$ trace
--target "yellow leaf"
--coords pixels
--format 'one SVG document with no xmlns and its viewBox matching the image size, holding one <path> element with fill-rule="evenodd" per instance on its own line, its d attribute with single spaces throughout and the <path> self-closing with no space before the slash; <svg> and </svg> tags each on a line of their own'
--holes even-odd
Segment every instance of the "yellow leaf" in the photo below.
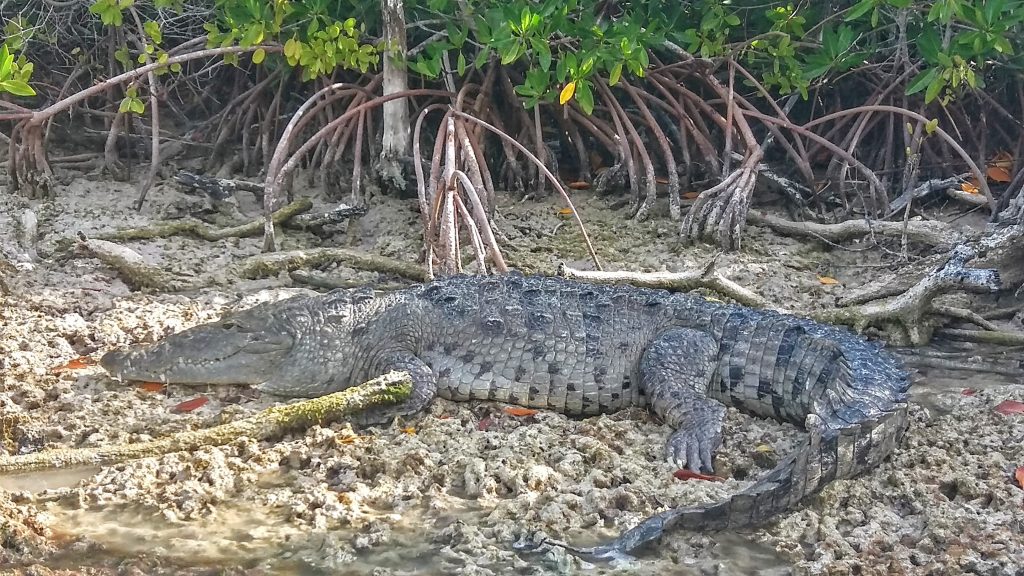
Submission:
<svg viewBox="0 0 1024 576">
<path fill-rule="evenodd" d="M 255 50 L 252 56 L 252 62 L 257 65 L 263 62 L 266 56 L 266 52 L 264 48 L 259 48 Z"/>
<path fill-rule="evenodd" d="M 575 92 L 576 86 L 576 81 L 571 81 L 563 88 L 561 92 L 559 97 L 559 101 L 561 105 L 565 105 L 573 96 Z"/>
<path fill-rule="evenodd" d="M 409 426 L 407 427 L 402 429 L 401 431 L 406 434 L 411 435 L 416 435 L 416 430 L 413 426 Z"/>
<path fill-rule="evenodd" d="M 839 284 L 839 281 L 834 278 L 826 276 L 818 276 L 819 282 L 824 285 L 834 285 Z"/>
<path fill-rule="evenodd" d="M 766 444 L 761 444 L 755 447 L 755 451 L 761 453 L 769 453 L 774 452 L 774 448 L 770 445 Z"/>
<path fill-rule="evenodd" d="M 978 194 L 980 193 L 979 189 L 977 185 L 971 182 L 965 182 L 961 184 L 961 191 L 971 194 Z"/>
</svg>

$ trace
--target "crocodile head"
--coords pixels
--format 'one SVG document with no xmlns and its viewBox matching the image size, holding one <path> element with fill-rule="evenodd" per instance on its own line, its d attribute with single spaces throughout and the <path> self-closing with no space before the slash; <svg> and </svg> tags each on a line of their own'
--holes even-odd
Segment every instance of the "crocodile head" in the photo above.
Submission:
<svg viewBox="0 0 1024 576">
<path fill-rule="evenodd" d="M 137 346 L 125 351 L 112 351 L 103 356 L 100 363 L 110 374 L 120 379 L 185 384 L 243 384 L 254 385 L 265 391 L 293 396 L 314 396 L 348 386 L 349 371 L 340 360 L 350 356 L 352 301 L 348 298 L 332 298 L 296 297 L 280 302 L 267 303 L 230 315 L 218 321 L 193 327 L 167 337 L 155 344 Z"/>
</svg>

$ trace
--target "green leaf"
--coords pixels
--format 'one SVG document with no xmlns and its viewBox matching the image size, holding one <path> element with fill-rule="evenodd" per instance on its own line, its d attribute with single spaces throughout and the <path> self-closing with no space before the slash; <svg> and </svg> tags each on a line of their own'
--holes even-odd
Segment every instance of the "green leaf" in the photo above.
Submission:
<svg viewBox="0 0 1024 576">
<path fill-rule="evenodd" d="M 490 51 L 486 48 L 481 48 L 474 60 L 474 65 L 477 70 L 482 69 L 487 63 L 489 59 Z"/>
<path fill-rule="evenodd" d="M 929 120 L 925 125 L 926 134 L 931 135 L 935 131 L 938 126 L 938 118 Z"/>
<path fill-rule="evenodd" d="M 589 81 L 585 80 L 580 80 L 576 85 L 575 97 L 581 108 L 588 115 L 592 114 L 594 107 L 594 96 Z"/>
<path fill-rule="evenodd" d="M 131 103 L 133 99 L 129 97 L 125 97 L 121 102 L 118 109 L 118 113 L 126 113 L 130 111 Z"/>
<path fill-rule="evenodd" d="M 875 7 L 875 0 L 862 0 L 850 9 L 845 19 L 847 21 L 855 20 L 859 18 Z"/>
<path fill-rule="evenodd" d="M 619 60 L 613 67 L 609 75 L 608 80 L 609 86 L 614 86 L 617 84 L 621 77 L 623 69 L 623 63 Z"/>
<path fill-rule="evenodd" d="M 0 91 L 11 93 L 16 96 L 27 97 L 36 95 L 36 93 L 32 87 L 22 80 L 11 79 L 9 80 L 0 81 Z"/>
<path fill-rule="evenodd" d="M 145 112 L 145 107 L 141 99 L 135 98 L 131 99 L 129 107 L 131 112 L 141 115 Z"/>
<path fill-rule="evenodd" d="M 908 85 L 905 92 L 906 95 L 911 95 L 923 90 L 939 76 L 940 69 L 936 68 L 929 68 L 919 73 Z"/>
<path fill-rule="evenodd" d="M 257 65 L 262 63 L 266 56 L 266 52 L 264 48 L 259 48 L 255 50 L 252 56 L 252 62 Z"/>
<path fill-rule="evenodd" d="M 539 39 L 533 39 L 532 45 L 537 56 L 541 69 L 546 72 L 549 71 L 552 61 L 552 55 L 547 42 Z"/>
<path fill-rule="evenodd" d="M 12 76 L 14 57 L 9 51 L 7 45 L 3 44 L 0 48 L 0 80 L 6 79 Z"/>
<path fill-rule="evenodd" d="M 151 20 L 144 23 L 143 27 L 145 32 L 156 44 L 160 44 L 162 40 L 162 33 L 159 24 L 156 22 Z"/>
<path fill-rule="evenodd" d="M 925 102 L 928 103 L 935 99 L 946 85 L 946 81 L 940 77 L 936 77 L 928 86 L 925 95 Z"/>
<path fill-rule="evenodd" d="M 457 63 L 457 72 L 460 77 L 465 75 L 466 70 L 467 66 L 467 62 L 464 53 L 460 51 L 458 56 Z"/>
</svg>

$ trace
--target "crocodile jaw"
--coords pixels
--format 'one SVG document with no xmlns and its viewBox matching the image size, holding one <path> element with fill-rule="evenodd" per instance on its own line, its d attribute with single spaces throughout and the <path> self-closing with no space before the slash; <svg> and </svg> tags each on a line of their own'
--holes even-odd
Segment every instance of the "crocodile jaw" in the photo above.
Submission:
<svg viewBox="0 0 1024 576">
<path fill-rule="evenodd" d="M 219 323 L 194 327 L 166 338 L 157 344 L 138 346 L 125 351 L 110 351 L 101 358 L 100 365 L 118 379 L 188 384 L 242 384 L 257 385 L 272 379 L 278 374 L 282 363 L 292 349 L 293 340 L 286 335 L 267 332 L 239 332 L 230 327 L 223 327 Z"/>
</svg>

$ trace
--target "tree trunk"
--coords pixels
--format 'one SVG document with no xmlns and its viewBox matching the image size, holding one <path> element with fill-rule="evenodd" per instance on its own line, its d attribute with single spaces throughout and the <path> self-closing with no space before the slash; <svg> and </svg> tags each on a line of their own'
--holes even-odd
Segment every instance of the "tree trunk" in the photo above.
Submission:
<svg viewBox="0 0 1024 576">
<path fill-rule="evenodd" d="M 383 189 L 399 192 L 404 191 L 407 185 L 406 170 L 410 144 L 410 125 L 407 101 L 402 98 L 383 104 L 383 129 L 380 174 Z M 387 95 L 408 90 L 408 83 L 406 68 L 402 60 L 407 48 L 405 27 L 404 0 L 385 0 L 382 4 L 383 27 L 385 44 L 391 48 L 383 60 L 383 95 Z"/>
</svg>

